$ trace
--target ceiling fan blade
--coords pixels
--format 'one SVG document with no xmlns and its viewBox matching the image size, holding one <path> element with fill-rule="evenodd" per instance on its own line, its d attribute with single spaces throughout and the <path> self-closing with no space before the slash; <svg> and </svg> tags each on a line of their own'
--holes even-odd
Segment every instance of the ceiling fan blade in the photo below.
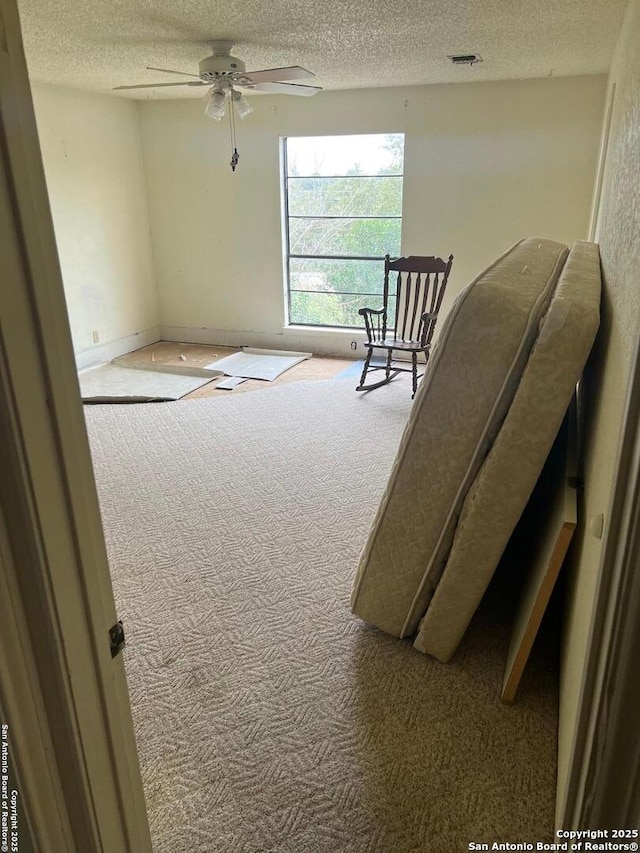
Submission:
<svg viewBox="0 0 640 853">
<path fill-rule="evenodd" d="M 253 91 L 270 92 L 280 94 L 307 96 L 312 96 L 323 90 L 319 87 L 315 87 L 288 83 L 270 82 L 259 83 L 254 86 L 249 86 L 247 91 Z"/>
<path fill-rule="evenodd" d="M 161 72 L 193 77 L 200 79 L 199 75 L 189 73 L 180 71 L 161 68 L 152 67 L 147 65 L 146 69 L 149 70 L 159 71 Z"/>
<path fill-rule="evenodd" d="M 253 72 L 248 72 L 242 75 L 247 77 L 254 82 L 269 82 L 284 81 L 314 77 L 315 74 L 299 66 L 290 66 L 288 67 L 262 70 Z"/>
<path fill-rule="evenodd" d="M 133 89 L 156 88 L 161 87 L 184 86 L 204 86 L 209 85 L 202 81 L 190 81 L 186 82 L 183 82 L 147 84 L 129 85 L 113 87 L 113 90 L 128 90 Z"/>
</svg>

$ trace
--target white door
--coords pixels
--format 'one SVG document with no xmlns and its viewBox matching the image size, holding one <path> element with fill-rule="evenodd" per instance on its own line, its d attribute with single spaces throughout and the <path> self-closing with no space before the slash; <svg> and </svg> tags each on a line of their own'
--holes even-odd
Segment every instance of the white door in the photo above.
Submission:
<svg viewBox="0 0 640 853">
<path fill-rule="evenodd" d="M 144 853 L 151 847 L 122 657 L 112 653 L 109 630 L 117 622 L 60 273 L 15 0 L 0 0 L 0 712 L 16 790 L 21 850 Z"/>
</svg>

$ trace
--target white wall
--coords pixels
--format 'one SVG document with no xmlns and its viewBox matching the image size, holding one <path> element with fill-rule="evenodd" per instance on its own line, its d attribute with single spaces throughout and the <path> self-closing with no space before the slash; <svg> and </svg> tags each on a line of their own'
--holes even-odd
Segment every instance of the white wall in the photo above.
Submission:
<svg viewBox="0 0 640 853">
<path fill-rule="evenodd" d="M 614 483 L 616 457 L 635 348 L 640 337 L 640 0 L 632 0 L 618 42 L 609 80 L 609 92 L 616 88 L 596 236 L 600 247 L 604 285 L 601 328 L 586 376 L 588 410 L 587 417 L 585 487 L 583 506 L 584 524 L 578 527 L 562 662 L 559 744 L 558 814 L 562 814 L 566 793 L 566 780 L 571 757 L 591 620 L 597 596 L 601 562 Z M 589 532 L 586 522 L 600 514 L 605 516 L 605 537 L 599 541 Z"/>
<path fill-rule="evenodd" d="M 312 99 L 253 97 L 254 113 L 237 125 L 240 162 L 236 174 L 231 173 L 228 126 L 204 118 L 202 100 L 140 102 L 141 124 L 163 336 L 177 339 L 230 344 L 258 343 L 326 351 L 346 351 L 354 333 L 283 330 L 284 305 L 280 197 L 279 142 L 281 136 L 393 131 L 406 133 L 403 236 L 403 253 L 455 255 L 447 307 L 455 294 L 500 253 L 524 235 L 540 235 L 567 242 L 586 237 L 606 83 L 603 76 L 322 93 Z"/>
<path fill-rule="evenodd" d="M 33 91 L 36 116 L 75 350 L 79 366 L 94 363 L 157 340 L 159 336 L 157 300 L 150 243 L 149 222 L 137 107 L 130 101 L 63 88 L 35 85 Z M 98 345 L 92 340 L 95 331 L 99 337 Z"/>
</svg>

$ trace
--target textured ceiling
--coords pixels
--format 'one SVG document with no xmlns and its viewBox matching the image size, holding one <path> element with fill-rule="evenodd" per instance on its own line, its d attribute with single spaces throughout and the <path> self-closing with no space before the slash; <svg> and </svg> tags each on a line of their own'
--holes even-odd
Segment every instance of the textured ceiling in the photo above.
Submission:
<svg viewBox="0 0 640 853">
<path fill-rule="evenodd" d="M 196 73 L 198 60 L 210 54 L 208 40 L 224 38 L 235 40 L 234 53 L 244 60 L 248 70 L 299 64 L 316 73 L 317 84 L 327 89 L 377 87 L 599 73 L 607 71 L 627 0 L 392 0 L 268 0 L 244 0 L 240 3 L 200 0 L 19 0 L 28 65 L 34 80 L 107 92 L 116 85 L 173 81 L 170 76 L 144 70 L 147 64 Z M 122 97 L 202 97 L 201 89 L 178 88 L 119 93 Z M 447 54 L 477 52 L 485 61 L 472 67 L 453 67 Z"/>
</svg>

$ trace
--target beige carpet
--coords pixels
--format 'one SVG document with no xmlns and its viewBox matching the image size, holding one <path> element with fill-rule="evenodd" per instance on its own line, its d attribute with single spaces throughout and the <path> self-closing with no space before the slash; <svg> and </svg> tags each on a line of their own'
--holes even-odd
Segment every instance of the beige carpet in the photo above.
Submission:
<svg viewBox="0 0 640 853">
<path fill-rule="evenodd" d="M 87 414 L 119 614 L 127 631 L 126 667 L 155 853 L 289 851 L 293 853 L 390 853 L 466 851 L 469 841 L 550 839 L 553 823 L 557 704 L 556 672 L 540 652 L 534 654 L 515 707 L 501 706 L 499 696 L 509 631 L 497 599 L 483 605 L 453 662 L 445 666 L 416 652 L 411 646 L 366 626 L 349 613 L 349 595 L 356 562 L 384 486 L 410 402 L 405 382 L 394 383 L 368 395 L 357 395 L 348 382 L 301 382 L 238 396 L 149 406 L 91 407 Z"/>
</svg>

